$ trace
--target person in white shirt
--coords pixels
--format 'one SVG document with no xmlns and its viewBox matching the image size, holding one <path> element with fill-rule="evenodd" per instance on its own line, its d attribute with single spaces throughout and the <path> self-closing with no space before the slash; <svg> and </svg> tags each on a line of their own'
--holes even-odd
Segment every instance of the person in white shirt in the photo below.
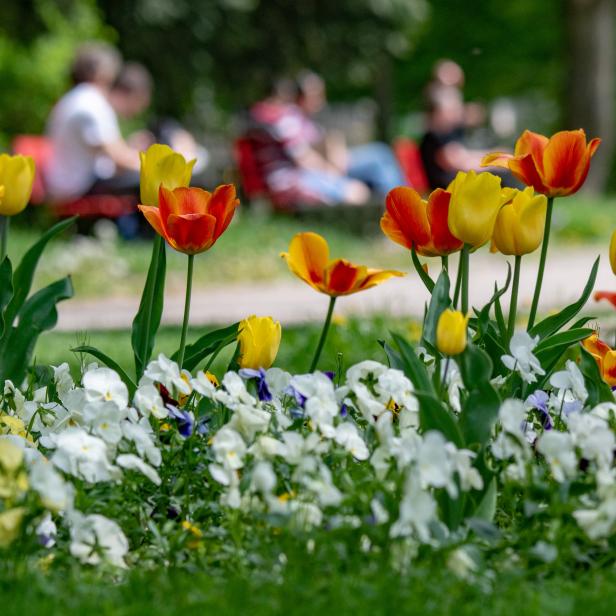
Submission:
<svg viewBox="0 0 616 616">
<path fill-rule="evenodd" d="M 79 197 L 91 191 L 99 182 L 115 178 L 122 179 L 121 184 L 138 186 L 139 156 L 138 150 L 131 147 L 122 138 L 116 113 L 108 98 L 112 86 L 121 69 L 121 58 L 114 48 L 102 43 L 88 43 L 78 50 L 71 72 L 74 87 L 61 98 L 53 109 L 48 122 L 47 133 L 50 138 L 53 150 L 51 160 L 45 173 L 45 179 L 49 195 L 56 200 L 66 200 Z"/>
</svg>

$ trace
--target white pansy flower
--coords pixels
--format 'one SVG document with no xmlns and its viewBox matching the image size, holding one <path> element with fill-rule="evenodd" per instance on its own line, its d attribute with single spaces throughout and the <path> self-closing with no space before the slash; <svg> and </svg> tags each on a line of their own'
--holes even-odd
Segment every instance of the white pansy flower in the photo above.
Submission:
<svg viewBox="0 0 616 616">
<path fill-rule="evenodd" d="M 251 479 L 251 489 L 265 496 L 272 493 L 276 486 L 277 482 L 277 477 L 270 462 L 264 461 L 259 461 L 253 469 Z"/>
<path fill-rule="evenodd" d="M 101 515 L 95 514 L 85 516 L 79 512 L 73 512 L 69 517 L 71 542 L 69 550 L 71 554 L 85 564 L 98 565 L 105 562 L 121 568 L 127 567 L 123 559 L 128 551 L 128 541 L 119 526 L 113 521 Z"/>
<path fill-rule="evenodd" d="M 55 466 L 67 473 L 84 479 L 89 482 L 94 483 L 102 481 L 108 481 L 118 476 L 117 469 L 110 464 L 107 455 L 107 446 L 102 439 L 90 435 L 84 430 L 80 428 L 70 428 L 62 432 L 50 436 L 50 443 L 55 449 L 51 459 Z"/>
<path fill-rule="evenodd" d="M 359 434 L 355 425 L 349 422 L 344 422 L 337 426 L 335 433 L 334 440 L 353 456 L 356 459 L 361 461 L 366 460 L 369 456 L 369 451 L 364 441 Z"/>
<path fill-rule="evenodd" d="M 86 425 L 90 427 L 92 433 L 101 438 L 107 443 L 115 445 L 122 439 L 122 430 L 120 424 L 121 420 L 126 416 L 125 409 L 120 409 L 114 401 L 100 401 L 87 403 L 84 409 L 83 420 Z"/>
<path fill-rule="evenodd" d="M 127 421 L 121 422 L 121 427 L 124 438 L 134 443 L 140 457 L 147 459 L 149 463 L 156 467 L 160 466 L 162 460 L 162 456 L 160 450 L 156 446 L 153 439 L 153 433 L 148 419 L 144 417 L 137 422 Z"/>
<path fill-rule="evenodd" d="M 550 383 L 553 387 L 562 391 L 569 390 L 578 401 L 585 402 L 588 397 L 588 392 L 586 388 L 583 376 L 575 362 L 567 359 L 566 366 L 566 370 L 555 372 L 550 378 Z"/>
<path fill-rule="evenodd" d="M 510 351 L 511 355 L 503 355 L 501 359 L 503 363 L 508 369 L 517 371 L 525 382 L 532 383 L 536 381 L 538 376 L 546 374 L 538 360 L 532 352 L 539 342 L 539 337 L 532 337 L 525 331 L 518 331 L 513 334 L 510 344 Z"/>
<path fill-rule="evenodd" d="M 417 481 L 409 475 L 406 481 L 403 498 L 400 503 L 399 516 L 390 529 L 390 536 L 394 538 L 416 534 L 420 541 L 428 543 L 431 537 L 430 526 L 437 516 L 437 507 L 436 502 L 430 493 L 422 489 Z"/>
<path fill-rule="evenodd" d="M 212 451 L 218 463 L 229 469 L 238 469 L 243 467 L 244 463 L 243 459 L 246 453 L 246 444 L 238 432 L 228 426 L 223 426 L 214 436 L 211 443 Z"/>
<path fill-rule="evenodd" d="M 120 409 L 125 409 L 128 405 L 128 389 L 116 372 L 108 368 L 99 368 L 86 372 L 83 376 L 82 382 L 85 393 L 86 400 L 89 402 L 107 401 L 112 402 Z"/>
<path fill-rule="evenodd" d="M 546 459 L 549 465 L 555 480 L 559 482 L 563 482 L 568 478 L 574 476 L 578 466 L 577 458 L 574 449 L 574 443 L 571 434 L 552 430 L 544 432 L 538 440 L 537 445 L 537 449 Z"/>
<path fill-rule="evenodd" d="M 159 474 L 154 468 L 137 456 L 133 454 L 122 454 L 117 457 L 115 461 L 117 465 L 127 470 L 134 470 L 139 472 L 149 479 L 156 485 L 161 485 L 161 480 Z"/>
<path fill-rule="evenodd" d="M 70 373 L 70 369 L 68 363 L 65 362 L 58 366 L 52 366 L 54 377 L 53 377 L 57 392 L 60 397 L 67 393 L 74 388 L 74 382 Z"/>
<path fill-rule="evenodd" d="M 44 548 L 50 548 L 54 546 L 56 542 L 57 528 L 55 523 L 49 513 L 46 513 L 36 527 L 35 532 L 39 542 Z"/>
<path fill-rule="evenodd" d="M 144 373 L 145 380 L 139 383 L 140 386 L 148 382 L 147 379 L 153 382 L 160 383 L 171 393 L 187 395 L 191 393 L 190 375 L 186 370 L 180 371 L 178 364 L 171 360 L 161 353 L 156 360 L 151 361 L 148 365 Z"/>
<path fill-rule="evenodd" d="M 235 409 L 232 417 L 228 425 L 235 430 L 241 433 L 249 443 L 253 441 L 257 433 L 265 431 L 269 424 L 272 415 L 268 412 L 250 405 L 242 404 L 238 404 Z"/>
<path fill-rule="evenodd" d="M 452 498 L 457 498 L 457 487 L 453 478 L 454 467 L 451 460 L 446 446 L 447 442 L 441 433 L 436 431 L 429 431 L 424 436 L 417 455 L 417 461 L 421 486 L 424 488 L 428 487 L 445 488 Z"/>
<path fill-rule="evenodd" d="M 153 416 L 159 419 L 165 419 L 168 415 L 168 411 L 158 390 L 153 384 L 146 383 L 139 386 L 135 393 L 133 402 L 136 408 L 146 417 Z"/>
<path fill-rule="evenodd" d="M 56 471 L 52 463 L 41 455 L 30 464 L 28 471 L 28 475 L 30 487 L 38 494 L 44 507 L 54 512 L 65 511 L 72 509 L 74 498 L 74 489 L 73 485 L 65 481 L 63 477 Z"/>
</svg>

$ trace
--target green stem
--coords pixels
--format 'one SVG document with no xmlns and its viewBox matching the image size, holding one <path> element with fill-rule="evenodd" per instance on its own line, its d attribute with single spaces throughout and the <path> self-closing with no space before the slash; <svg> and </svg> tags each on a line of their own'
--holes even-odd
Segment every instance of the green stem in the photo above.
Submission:
<svg viewBox="0 0 616 616">
<path fill-rule="evenodd" d="M 186 285 L 186 290 L 184 312 L 178 361 L 179 366 L 181 371 L 182 368 L 185 350 L 186 338 L 189 320 L 191 298 L 194 260 L 194 255 L 190 254 L 188 257 L 188 261 Z"/>
<path fill-rule="evenodd" d="M 8 249 L 8 235 L 10 220 L 10 218 L 6 216 L 0 215 L 0 264 L 7 255 Z"/>
<path fill-rule="evenodd" d="M 309 371 L 311 374 L 315 370 L 323 348 L 330 326 L 334 308 L 336 297 L 331 296 L 328 309 L 321 335 L 317 345 L 316 351 L 310 366 Z"/>
<path fill-rule="evenodd" d="M 457 309 L 461 287 L 462 278 L 463 270 L 463 258 L 462 253 L 460 253 L 457 272 L 456 282 L 454 295 L 453 304 L 454 309 Z"/>
<path fill-rule="evenodd" d="M 448 255 L 442 255 L 441 258 L 442 269 L 447 272 L 448 272 Z"/>
<path fill-rule="evenodd" d="M 547 207 L 542 247 L 534 294 L 531 307 L 528 323 L 527 330 L 530 331 L 534 324 L 538 307 L 546 261 L 548 247 L 554 198 L 550 196 L 547 201 Z"/>
<path fill-rule="evenodd" d="M 430 294 L 433 291 L 435 284 L 429 275 L 424 269 L 417 255 L 414 244 L 411 249 L 412 262 L 417 272 Z"/>
<path fill-rule="evenodd" d="M 514 331 L 515 327 L 518 298 L 519 281 L 521 268 L 521 255 L 516 255 L 515 260 L 513 280 L 511 293 L 509 313 L 507 336 L 508 341 L 510 341 Z"/>
<path fill-rule="evenodd" d="M 461 264 L 463 268 L 461 290 L 461 312 L 466 315 L 468 313 L 469 297 L 469 247 L 466 243 L 462 248 L 461 255 L 462 262 Z"/>
<path fill-rule="evenodd" d="M 148 291 L 146 308 L 143 351 L 144 351 L 142 372 L 150 358 L 148 353 L 150 337 L 150 331 L 155 293 L 155 285 L 151 284 Z M 153 280 L 157 280 L 157 274 L 159 265 L 161 246 L 164 240 L 158 233 L 154 239 L 151 259 L 153 275 Z M 141 377 L 138 373 L 137 378 Z"/>
</svg>

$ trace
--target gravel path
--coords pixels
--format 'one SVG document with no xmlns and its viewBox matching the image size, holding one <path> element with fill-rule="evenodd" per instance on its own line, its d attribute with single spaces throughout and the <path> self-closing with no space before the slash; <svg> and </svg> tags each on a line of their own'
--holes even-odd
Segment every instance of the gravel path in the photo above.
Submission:
<svg viewBox="0 0 616 616">
<path fill-rule="evenodd" d="M 327 298 L 289 275 L 287 279 L 266 283 L 247 283 L 219 286 L 194 291 L 190 322 L 195 325 L 230 323 L 251 314 L 270 315 L 286 324 L 322 320 L 327 307 Z M 358 294 L 339 299 L 336 308 L 338 314 L 366 315 L 376 313 L 404 316 L 421 317 L 428 294 L 414 272 L 403 278 L 389 280 L 380 286 Z M 579 297 L 597 253 L 597 248 L 581 247 L 568 250 L 556 249 L 549 253 L 540 309 L 545 311 L 564 306 Z M 59 330 L 69 331 L 129 328 L 138 305 L 138 297 L 81 300 L 75 299 L 59 304 Z M 501 255 L 490 255 L 485 249 L 471 257 L 471 304 L 480 306 L 490 297 L 496 278 L 502 284 L 506 275 L 505 258 Z M 520 310 L 527 312 L 532 299 L 538 256 L 525 257 L 520 286 Z M 180 293 L 166 296 L 163 318 L 165 324 L 181 324 L 184 298 Z M 611 272 L 606 254 L 602 257 L 595 289 L 616 290 L 616 278 Z M 430 261 L 430 271 L 436 273 L 440 264 L 435 260 Z M 595 304 L 591 298 L 589 305 Z"/>
</svg>

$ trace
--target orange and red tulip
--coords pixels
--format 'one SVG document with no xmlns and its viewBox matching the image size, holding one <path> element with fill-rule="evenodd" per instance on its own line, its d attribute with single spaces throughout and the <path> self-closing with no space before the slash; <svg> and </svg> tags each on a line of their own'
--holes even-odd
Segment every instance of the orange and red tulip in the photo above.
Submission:
<svg viewBox="0 0 616 616">
<path fill-rule="evenodd" d="M 159 207 L 144 205 L 138 206 L 154 230 L 166 240 L 171 247 L 180 252 L 190 255 L 201 253 L 210 249 L 230 224 L 239 201 L 236 197 L 236 191 L 234 185 L 224 185 L 217 187 L 213 193 L 197 188 L 188 188 L 182 187 L 169 190 L 162 185 L 159 189 Z"/>
<path fill-rule="evenodd" d="M 526 129 L 517 141 L 513 155 L 497 152 L 485 156 L 482 161 L 482 166 L 496 166 L 508 168 L 514 176 L 527 185 L 533 187 L 536 191 L 551 197 L 566 196 L 577 192 L 584 182 L 588 173 L 591 159 L 602 141 L 597 137 L 587 143 L 585 132 L 580 130 L 560 131 L 549 138 Z"/>
<path fill-rule="evenodd" d="M 583 347 L 593 356 L 596 361 L 603 379 L 610 387 L 616 386 L 616 351 L 610 348 L 605 342 L 601 341 L 596 333 L 594 333 L 582 342 Z"/>
<path fill-rule="evenodd" d="M 369 268 L 363 265 L 356 265 L 345 259 L 330 260 L 328 244 L 324 238 L 318 234 L 311 232 L 297 233 L 291 241 L 288 252 L 281 255 L 286 261 L 291 271 L 297 276 L 315 289 L 332 297 L 352 294 L 375 286 L 392 277 L 403 276 L 403 272 Z"/>
<path fill-rule="evenodd" d="M 386 213 L 381 217 L 380 225 L 383 232 L 389 239 L 409 249 L 414 246 L 418 254 L 425 256 L 444 256 L 462 249 L 463 242 L 452 235 L 448 225 L 449 206 L 451 197 L 450 193 L 442 189 L 438 189 L 432 192 L 426 202 L 414 189 L 406 187 L 396 187 L 389 192 L 386 199 Z"/>
</svg>

